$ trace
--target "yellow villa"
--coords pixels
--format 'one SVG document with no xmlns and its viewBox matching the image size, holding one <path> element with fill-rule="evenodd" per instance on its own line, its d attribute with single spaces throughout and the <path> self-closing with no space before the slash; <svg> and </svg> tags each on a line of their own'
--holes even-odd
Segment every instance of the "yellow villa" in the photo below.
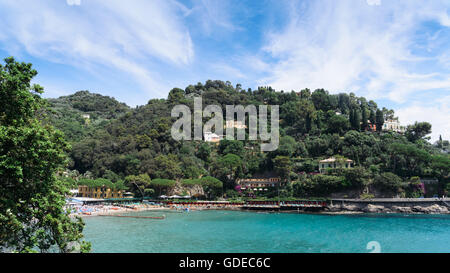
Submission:
<svg viewBox="0 0 450 273">
<path fill-rule="evenodd" d="M 100 198 L 101 199 L 120 198 L 124 198 L 123 194 L 123 190 L 112 189 L 106 186 L 90 187 L 86 185 L 79 185 L 78 188 L 78 197 Z"/>
</svg>

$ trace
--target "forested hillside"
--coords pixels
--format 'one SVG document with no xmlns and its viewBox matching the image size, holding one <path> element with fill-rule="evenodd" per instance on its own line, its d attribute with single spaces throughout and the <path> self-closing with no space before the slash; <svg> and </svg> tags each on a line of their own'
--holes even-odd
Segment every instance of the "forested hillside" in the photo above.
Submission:
<svg viewBox="0 0 450 273">
<path fill-rule="evenodd" d="M 435 144 L 428 143 L 426 136 L 431 132 L 431 125 L 425 122 L 409 125 L 404 134 L 380 131 L 385 119 L 395 119 L 394 111 L 379 106 L 373 101 L 369 101 L 352 93 L 329 94 L 326 90 L 275 91 L 270 87 L 260 87 L 256 90 L 242 89 L 240 85 L 232 86 L 229 82 L 209 81 L 203 84 L 190 85 L 184 89 L 173 88 L 166 99 L 152 99 L 145 105 L 131 109 L 113 99 L 83 91 L 70 96 L 48 100 L 54 113 L 49 115 L 52 123 L 63 131 L 72 144 L 69 168 L 96 178 L 105 178 L 112 181 L 139 182 L 140 187 L 148 192 L 160 193 L 161 189 L 173 186 L 172 181 L 184 181 L 188 183 L 201 183 L 199 178 L 210 176 L 222 181 L 227 196 L 235 196 L 248 194 L 235 190 L 235 180 L 266 171 L 273 171 L 289 183 L 277 193 L 287 197 L 327 196 L 334 192 L 353 190 L 361 194 L 382 193 L 387 196 L 421 196 L 421 189 L 418 185 L 418 177 L 438 178 L 442 189 L 448 188 L 450 165 L 448 141 L 442 140 Z M 187 104 L 192 110 L 194 96 L 202 96 L 204 106 L 214 104 L 220 105 L 225 112 L 225 105 L 280 105 L 280 146 L 275 152 L 261 153 L 258 141 L 234 141 L 222 140 L 218 145 L 201 141 L 189 141 L 179 142 L 172 139 L 170 132 L 172 124 L 176 119 L 171 118 L 171 109 L 178 104 Z M 318 173 L 318 161 L 332 156 L 352 159 L 355 166 L 348 170 L 338 170 L 326 175 Z M 267 197 L 274 196 L 276 192 L 266 192 Z M 81 114 L 91 114 L 89 119 L 83 118 Z"/>
<path fill-rule="evenodd" d="M 72 95 L 60 97 L 56 99 L 48 99 L 50 110 L 47 114 L 50 123 L 65 133 L 67 140 L 72 141 L 79 141 L 85 137 L 94 129 L 98 127 L 104 126 L 105 122 L 119 117 L 130 109 L 126 104 L 118 102 L 113 98 L 97 94 L 93 94 L 87 91 L 79 91 Z"/>
</svg>

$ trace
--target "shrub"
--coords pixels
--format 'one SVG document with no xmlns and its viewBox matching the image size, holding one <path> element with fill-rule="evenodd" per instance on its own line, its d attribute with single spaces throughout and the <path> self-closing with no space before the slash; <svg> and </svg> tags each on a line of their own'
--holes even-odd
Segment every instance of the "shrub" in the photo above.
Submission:
<svg viewBox="0 0 450 273">
<path fill-rule="evenodd" d="M 374 181 L 374 185 L 382 190 L 394 193 L 400 193 L 402 190 L 402 179 L 398 176 L 390 172 L 386 172 L 375 176 Z"/>
</svg>

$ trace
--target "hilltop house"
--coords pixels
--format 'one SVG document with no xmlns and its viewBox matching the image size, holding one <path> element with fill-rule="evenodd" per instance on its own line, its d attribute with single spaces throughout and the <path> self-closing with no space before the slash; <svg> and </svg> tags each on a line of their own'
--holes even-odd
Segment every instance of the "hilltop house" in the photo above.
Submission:
<svg viewBox="0 0 450 273">
<path fill-rule="evenodd" d="M 222 136 L 220 136 L 214 133 L 210 132 L 204 132 L 204 140 L 207 142 L 219 142 L 222 138 Z"/>
<path fill-rule="evenodd" d="M 278 185 L 282 187 L 285 183 L 282 182 L 280 177 L 275 174 L 276 173 L 270 172 L 266 172 L 262 174 L 255 174 L 253 177 L 249 178 L 245 178 L 239 179 L 236 181 L 238 185 L 240 185 L 242 190 L 249 189 L 262 191 L 263 190 L 267 191 L 269 187 L 270 188 L 277 187 Z"/>
<path fill-rule="evenodd" d="M 399 123 L 398 119 L 386 119 L 382 127 L 382 130 L 385 131 L 393 131 L 399 133 L 404 133 L 406 130 L 405 126 L 401 126 L 400 121 Z"/>
<path fill-rule="evenodd" d="M 242 129 L 246 129 L 247 127 L 244 122 L 243 124 L 242 121 L 227 120 L 226 123 L 225 128 L 233 128 Z"/>
<path fill-rule="evenodd" d="M 319 161 L 319 172 L 322 173 L 326 173 L 327 169 L 347 168 L 349 168 L 353 167 L 353 161 L 349 159 L 343 158 L 338 158 L 330 157 L 330 158 Z"/>
</svg>

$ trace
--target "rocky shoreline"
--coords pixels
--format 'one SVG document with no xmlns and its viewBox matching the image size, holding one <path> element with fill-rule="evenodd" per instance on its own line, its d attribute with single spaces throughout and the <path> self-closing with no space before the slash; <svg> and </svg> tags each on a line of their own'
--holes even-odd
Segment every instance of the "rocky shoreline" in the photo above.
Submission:
<svg viewBox="0 0 450 273">
<path fill-rule="evenodd" d="M 256 210 L 279 212 L 315 213 L 324 214 L 360 214 L 364 213 L 385 214 L 450 214 L 450 198 L 379 198 L 370 200 L 356 199 L 332 199 L 326 202 L 327 204 L 323 207 L 306 207 L 293 209 L 279 208 L 278 209 L 261 207 L 257 207 Z M 241 206 L 220 204 L 212 205 L 196 205 L 194 203 L 187 205 L 178 205 L 164 206 L 143 204 L 130 207 L 126 206 L 108 206 L 98 205 L 81 207 L 74 215 L 83 216 L 96 216 L 100 214 L 115 214 L 142 211 L 187 210 L 233 210 L 254 211 L 255 209 L 249 209 Z"/>
<path fill-rule="evenodd" d="M 414 214 L 450 214 L 450 211 L 447 206 L 443 205 L 434 204 L 428 205 L 417 205 L 405 206 L 393 205 L 389 206 L 369 203 L 367 204 L 335 204 L 327 206 L 324 211 L 326 213 L 341 214 L 364 213 L 391 213 Z"/>
</svg>

